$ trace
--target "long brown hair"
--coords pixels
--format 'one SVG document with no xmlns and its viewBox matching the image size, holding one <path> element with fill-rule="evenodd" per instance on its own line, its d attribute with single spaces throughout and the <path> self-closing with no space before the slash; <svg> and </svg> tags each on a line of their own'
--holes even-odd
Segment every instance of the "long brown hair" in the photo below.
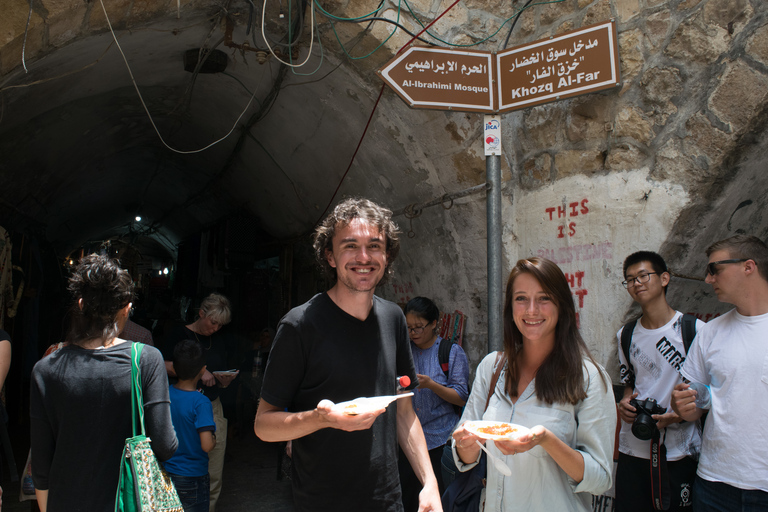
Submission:
<svg viewBox="0 0 768 512">
<path fill-rule="evenodd" d="M 538 399 L 548 404 L 556 403 L 568 403 L 575 404 L 587 397 L 584 383 L 583 358 L 587 357 L 597 366 L 579 332 L 576 321 L 575 307 L 569 285 L 561 269 L 553 262 L 544 258 L 533 257 L 519 260 L 512 270 L 507 281 L 504 308 L 504 348 L 508 362 L 505 386 L 507 393 L 516 398 L 520 372 L 519 366 L 523 345 L 523 336 L 514 321 L 513 312 L 513 282 L 522 274 L 530 274 L 537 280 L 558 309 L 558 318 L 555 331 L 555 344 L 553 350 L 540 366 L 535 377 L 535 389 Z M 603 383 L 607 387 L 605 377 L 601 372 Z"/>
</svg>

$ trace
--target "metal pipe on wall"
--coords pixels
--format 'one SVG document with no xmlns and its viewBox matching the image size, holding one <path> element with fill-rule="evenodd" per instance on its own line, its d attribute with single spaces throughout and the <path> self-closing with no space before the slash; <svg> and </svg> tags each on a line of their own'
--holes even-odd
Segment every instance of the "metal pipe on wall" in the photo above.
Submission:
<svg viewBox="0 0 768 512">
<path fill-rule="evenodd" d="M 501 172 L 500 157 L 497 153 L 486 157 L 486 169 L 488 189 L 487 194 L 487 279 L 488 301 L 488 347 L 489 353 L 494 351 L 503 350 L 502 335 L 502 264 L 501 257 L 502 253 L 501 198 Z"/>
</svg>

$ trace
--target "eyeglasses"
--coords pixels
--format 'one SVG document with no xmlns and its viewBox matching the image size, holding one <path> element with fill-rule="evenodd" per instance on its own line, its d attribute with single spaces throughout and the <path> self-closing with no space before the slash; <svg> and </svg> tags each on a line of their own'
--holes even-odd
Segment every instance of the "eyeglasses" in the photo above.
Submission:
<svg viewBox="0 0 768 512">
<path fill-rule="evenodd" d="M 718 274 L 720 270 L 716 267 L 717 265 L 739 263 L 749 261 L 750 257 L 745 259 L 730 259 L 713 262 L 708 263 L 706 267 L 706 271 L 707 275 L 711 275 L 714 276 Z"/>
<path fill-rule="evenodd" d="M 626 288 L 632 287 L 637 284 L 641 284 L 646 283 L 650 281 L 650 276 L 654 274 L 660 274 L 656 272 L 651 272 L 649 273 L 645 273 L 629 279 L 622 281 L 622 285 Z"/>
<path fill-rule="evenodd" d="M 408 328 L 408 332 L 411 333 L 418 335 L 422 334 L 424 330 L 427 326 L 422 326 L 420 327 Z"/>
</svg>

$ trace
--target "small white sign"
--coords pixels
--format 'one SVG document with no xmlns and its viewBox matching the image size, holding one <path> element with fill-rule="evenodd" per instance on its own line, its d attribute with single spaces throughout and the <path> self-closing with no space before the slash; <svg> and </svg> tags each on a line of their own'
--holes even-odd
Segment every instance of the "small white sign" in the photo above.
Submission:
<svg viewBox="0 0 768 512">
<path fill-rule="evenodd" d="M 485 155 L 488 156 L 501 154 L 501 118 L 497 115 L 484 115 L 484 139 Z"/>
</svg>

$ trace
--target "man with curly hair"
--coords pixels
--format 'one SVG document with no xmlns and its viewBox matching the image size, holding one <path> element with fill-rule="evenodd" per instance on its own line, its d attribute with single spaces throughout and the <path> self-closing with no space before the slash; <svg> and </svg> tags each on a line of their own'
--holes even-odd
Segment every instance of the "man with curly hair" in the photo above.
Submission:
<svg viewBox="0 0 768 512">
<path fill-rule="evenodd" d="M 327 401 L 342 402 L 356 398 L 396 394 L 397 376 L 408 375 L 414 386 L 417 382 L 408 339 L 405 317 L 399 307 L 374 295 L 375 287 L 385 280 L 399 251 L 398 229 L 391 219 L 391 211 L 365 199 L 343 200 L 316 229 L 313 244 L 318 261 L 334 283 L 330 289 L 289 312 L 280 322 L 265 374 L 254 430 L 261 439 L 272 442 L 292 440 L 293 494 L 297 510 L 327 511 L 346 510 L 402 512 L 401 494 L 397 468 L 397 442 L 401 446 L 424 487 L 420 495 L 420 510 L 442 511 L 438 487 L 429 459 L 422 429 L 409 398 L 402 399 L 389 406 L 353 415 L 346 414 Z"/>
</svg>

